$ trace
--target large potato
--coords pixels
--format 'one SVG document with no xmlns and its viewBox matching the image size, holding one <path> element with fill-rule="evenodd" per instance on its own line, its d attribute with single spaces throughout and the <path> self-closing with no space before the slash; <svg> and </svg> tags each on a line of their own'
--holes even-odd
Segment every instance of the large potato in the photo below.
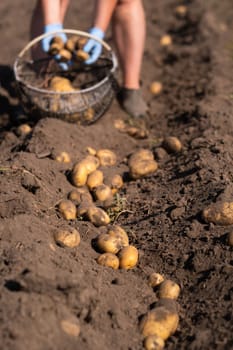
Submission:
<svg viewBox="0 0 233 350">
<path fill-rule="evenodd" d="M 180 288 L 178 284 L 170 280 L 164 280 L 159 286 L 158 294 L 159 298 L 164 298 L 177 299 L 180 293 Z"/>
<path fill-rule="evenodd" d="M 60 230 L 56 232 L 55 231 L 54 238 L 57 244 L 63 247 L 66 247 L 73 248 L 79 245 L 80 243 L 80 234 L 76 229 L 72 228 L 68 228 L 66 229 Z"/>
<path fill-rule="evenodd" d="M 101 149 L 97 151 L 96 155 L 99 159 L 100 163 L 100 165 L 105 166 L 112 166 L 116 164 L 117 160 L 116 154 L 112 151 L 108 149 Z"/>
<path fill-rule="evenodd" d="M 212 223 L 225 226 L 226 225 L 232 225 L 233 223 L 233 202 L 224 202 L 222 203 L 215 203 L 208 207 L 209 208 L 204 209 L 202 214 L 203 218 L 206 222 L 212 222 Z"/>
<path fill-rule="evenodd" d="M 116 254 L 122 247 L 121 243 L 118 238 L 111 236 L 110 235 L 105 233 L 100 233 L 102 234 L 99 234 L 96 240 L 96 246 L 99 252 L 105 253 L 109 253 Z"/>
<path fill-rule="evenodd" d="M 138 160 L 133 163 L 132 161 L 131 164 L 129 168 L 129 172 L 132 179 L 138 179 L 148 175 L 152 174 L 158 169 L 158 165 L 156 161 L 154 160 L 145 160 L 141 159 L 143 160 Z"/>
<path fill-rule="evenodd" d="M 87 214 L 87 217 L 95 226 L 99 227 L 100 226 L 105 226 L 109 224 L 110 223 L 110 219 L 108 215 L 103 209 L 93 206 L 89 208 L 86 214 Z"/>
<path fill-rule="evenodd" d="M 129 239 L 127 234 L 124 229 L 117 225 L 113 225 L 108 231 L 108 235 L 117 239 L 119 243 L 120 247 L 121 248 L 125 247 L 129 245 Z"/>
<path fill-rule="evenodd" d="M 119 265 L 121 269 L 131 269 L 135 267 L 138 261 L 138 252 L 137 248 L 131 245 L 124 247 L 119 251 L 118 255 L 120 263 L 120 265 Z"/>
<path fill-rule="evenodd" d="M 152 335 L 156 335 L 164 340 L 165 340 L 175 332 L 178 326 L 179 321 L 179 317 L 177 313 L 170 310 L 162 306 L 158 307 L 157 307 L 146 314 L 141 321 L 140 325 L 140 329 L 144 337 L 146 337 Z"/>
</svg>

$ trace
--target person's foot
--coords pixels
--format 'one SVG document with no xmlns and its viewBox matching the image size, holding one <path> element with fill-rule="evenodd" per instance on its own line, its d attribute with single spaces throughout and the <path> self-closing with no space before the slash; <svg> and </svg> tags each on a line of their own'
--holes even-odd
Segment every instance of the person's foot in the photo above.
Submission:
<svg viewBox="0 0 233 350">
<path fill-rule="evenodd" d="M 118 101 L 121 107 L 131 116 L 136 118 L 145 116 L 147 111 L 148 111 L 148 107 L 141 94 L 141 90 L 139 89 L 135 89 L 121 88 L 117 96 Z"/>
</svg>

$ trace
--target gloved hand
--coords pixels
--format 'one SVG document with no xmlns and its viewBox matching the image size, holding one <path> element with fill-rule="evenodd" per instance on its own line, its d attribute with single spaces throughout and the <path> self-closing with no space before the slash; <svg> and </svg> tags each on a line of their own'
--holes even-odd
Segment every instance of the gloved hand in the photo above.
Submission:
<svg viewBox="0 0 233 350">
<path fill-rule="evenodd" d="M 102 51 L 102 44 L 97 41 L 93 39 L 89 39 L 85 45 L 83 49 L 86 52 L 90 55 L 89 59 L 84 62 L 89 65 L 90 64 L 94 63 L 99 57 Z M 89 33 L 101 40 L 104 38 L 104 32 L 100 29 L 96 27 L 94 27 L 89 30 Z"/>
<path fill-rule="evenodd" d="M 50 33 L 63 30 L 63 26 L 61 23 L 57 23 L 55 24 L 51 24 L 45 25 L 44 30 L 44 34 Z M 51 39 L 56 35 L 52 35 L 44 38 L 42 40 L 41 45 L 42 43 L 42 48 L 44 52 L 48 53 L 50 46 Z M 64 43 L 67 41 L 67 37 L 65 33 L 58 33 L 57 36 L 61 37 Z M 59 65 L 63 70 L 67 70 L 68 68 L 68 64 L 66 63 L 60 62 Z M 56 54 L 55 59 L 59 61 L 59 55 L 57 55 Z"/>
</svg>

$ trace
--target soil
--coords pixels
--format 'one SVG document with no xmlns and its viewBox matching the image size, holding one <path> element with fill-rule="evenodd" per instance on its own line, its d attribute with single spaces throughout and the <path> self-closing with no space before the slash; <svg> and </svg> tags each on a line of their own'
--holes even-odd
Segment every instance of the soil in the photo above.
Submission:
<svg viewBox="0 0 233 350">
<path fill-rule="evenodd" d="M 142 73 L 142 90 L 149 107 L 149 114 L 145 121 L 148 132 L 148 138 L 136 139 L 114 128 L 115 119 L 129 120 L 115 100 L 99 122 L 86 127 L 51 118 L 44 118 L 36 122 L 22 111 L 16 92 L 12 67 L 17 54 L 29 40 L 29 21 L 35 1 L 17 0 L 17 7 L 6 1 L 0 3 L 2 38 L 0 76 L 1 83 L 0 98 L 0 257 L 0 310 L 1 350 L 38 350 L 89 349 L 136 350 L 143 349 L 143 340 L 138 327 L 139 320 L 157 301 L 156 293 L 148 286 L 147 280 L 150 273 L 156 271 L 181 285 L 181 293 L 178 299 L 180 320 L 178 329 L 166 342 L 165 349 L 233 349 L 232 303 L 233 299 L 233 255 L 227 237 L 233 226 L 222 226 L 204 222 L 201 213 L 211 203 L 223 200 L 232 201 L 233 191 L 233 124 L 232 120 L 233 94 L 232 80 L 233 62 L 232 20 L 233 12 L 231 0 L 144 1 L 147 18 L 147 34 Z M 125 183 L 118 197 L 119 210 L 111 219 L 125 228 L 132 244 L 139 249 L 139 264 L 132 270 L 114 270 L 100 266 L 95 262 L 99 254 L 92 248 L 92 240 L 103 230 L 84 220 L 77 220 L 67 223 L 57 211 L 57 205 L 73 187 L 69 179 L 69 173 L 74 163 L 86 155 L 87 145 L 96 149 L 109 148 L 117 153 L 118 163 L 114 170 L 124 175 Z M 157 173 L 138 180 L 130 180 L 127 174 L 128 169 L 125 160 L 133 151 L 145 147 L 153 151 L 159 165 Z M 90 22 L 92 6 L 83 0 L 72 2 L 66 20 L 66 26 L 86 30 Z M 53 238 L 54 231 L 66 225 L 77 228 L 82 236 L 79 248 L 68 249 L 57 246 Z M 160 146 L 164 136 L 177 136 L 184 145 L 180 153 L 168 153 Z M 61 326 L 63 319 L 80 324 L 80 335 L 76 337 L 65 333 Z M 148 88 L 154 80 L 162 81 L 164 91 L 155 98 Z M 27 137 L 17 135 L 17 126 L 27 122 L 33 129 Z M 173 39 L 172 47 L 162 48 L 159 42 L 162 35 L 168 33 Z M 60 163 L 53 159 L 62 151 L 69 152 L 71 163 Z M 181 3 L 187 6 L 188 14 L 183 19 L 176 16 L 174 10 Z M 110 31 L 106 40 L 112 44 Z"/>
</svg>

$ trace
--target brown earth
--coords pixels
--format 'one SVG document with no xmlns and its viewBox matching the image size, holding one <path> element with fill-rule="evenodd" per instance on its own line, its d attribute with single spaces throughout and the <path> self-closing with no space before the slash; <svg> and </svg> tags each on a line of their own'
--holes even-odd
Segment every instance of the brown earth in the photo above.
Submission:
<svg viewBox="0 0 233 350">
<path fill-rule="evenodd" d="M 142 338 L 138 329 L 138 320 L 155 304 L 156 295 L 147 283 L 148 274 L 156 270 L 181 285 L 179 301 L 180 324 L 175 334 L 166 341 L 166 349 L 233 349 L 232 303 L 233 299 L 233 260 L 232 249 L 227 242 L 227 236 L 233 227 L 207 224 L 202 220 L 201 211 L 211 203 L 224 199 L 232 200 L 233 192 L 233 125 L 232 120 L 233 92 L 232 81 L 233 61 L 232 20 L 233 12 L 231 0 L 215 1 L 186 0 L 144 1 L 147 17 L 147 36 L 142 76 L 142 88 L 151 110 L 146 121 L 149 132 L 148 139 L 138 140 L 120 132 L 113 127 L 115 118 L 128 119 L 115 101 L 107 113 L 96 123 L 85 128 L 56 119 L 44 119 L 34 123 L 20 112 L 20 104 L 15 94 L 12 65 L 17 54 L 28 41 L 29 21 L 34 2 L 18 0 L 17 6 L 5 1 L 0 4 L 2 38 L 0 76 L 2 86 L 0 93 L 0 122 L 1 134 L 0 157 L 0 283 L 0 325 L 1 333 L 0 350 L 96 349 L 131 350 L 143 349 Z M 118 157 L 117 172 L 128 175 L 124 158 L 140 147 L 150 148 L 158 159 L 159 169 L 155 174 L 139 180 L 131 181 L 127 178 L 120 195 L 121 201 L 126 200 L 126 208 L 115 215 L 115 221 L 127 230 L 131 242 L 140 250 L 139 265 L 131 271 L 113 270 L 99 266 L 95 260 L 98 255 L 90 244 L 100 230 L 84 220 L 68 224 L 79 229 L 81 234 L 81 243 L 78 248 L 69 250 L 55 246 L 53 232 L 66 224 L 56 210 L 56 205 L 73 188 L 67 175 L 73 164 L 85 154 L 87 146 L 113 149 Z M 72 2 L 66 21 L 66 26 L 86 30 L 89 25 L 92 6 L 81 0 Z M 176 154 L 163 153 L 159 145 L 165 135 L 175 135 L 182 141 L 183 150 Z M 79 321 L 81 331 L 78 338 L 65 334 L 61 328 L 61 322 L 64 318 Z M 32 126 L 31 136 L 24 138 L 16 135 L 17 126 L 25 121 Z M 153 80 L 160 80 L 165 88 L 158 98 L 151 95 L 149 86 Z M 52 156 L 66 150 L 71 156 L 72 162 L 67 165 L 56 162 Z M 164 32 L 172 35 L 173 45 L 167 50 L 160 48 L 159 41 Z M 179 19 L 174 13 L 175 6 L 182 3 L 188 7 L 188 16 Z M 111 44 L 111 34 L 107 37 Z"/>
</svg>

